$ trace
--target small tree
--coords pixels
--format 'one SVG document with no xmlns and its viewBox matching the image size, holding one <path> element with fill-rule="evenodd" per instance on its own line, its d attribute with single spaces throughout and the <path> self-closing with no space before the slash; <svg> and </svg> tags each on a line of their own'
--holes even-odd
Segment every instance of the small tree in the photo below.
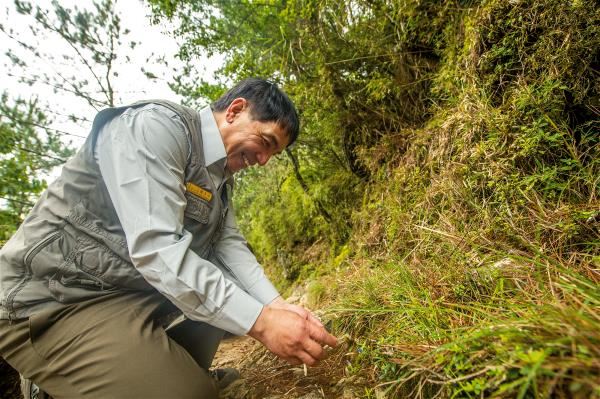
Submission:
<svg viewBox="0 0 600 399">
<path fill-rule="evenodd" d="M 3 238 L 10 236 L 39 194 L 46 186 L 45 178 L 53 168 L 62 164 L 72 153 L 65 141 L 74 137 L 84 138 L 90 123 L 91 115 L 102 108 L 110 107 L 121 101 L 120 91 L 115 89 L 120 70 L 131 62 L 130 54 L 139 43 L 128 39 L 130 31 L 122 26 L 120 17 L 115 8 L 116 0 L 92 0 L 88 8 L 73 7 L 69 8 L 53 0 L 48 7 L 28 1 L 14 0 L 12 19 L 0 25 L 0 30 L 7 40 L 8 81 L 17 82 L 37 88 L 49 88 L 56 96 L 47 96 L 47 104 L 37 98 L 12 100 L 6 92 L 2 96 L 0 123 L 0 180 L 0 223 L 3 227 Z M 142 66 L 139 73 L 139 79 L 154 80 L 158 78 Z M 23 24 L 10 23 L 24 17 L 29 21 L 23 29 Z M 54 128 L 59 121 L 69 127 L 58 130 Z"/>
<path fill-rule="evenodd" d="M 27 85 L 41 84 L 51 87 L 56 93 L 84 100 L 90 106 L 96 110 L 113 105 L 120 99 L 114 81 L 118 76 L 118 65 L 131 61 L 129 55 L 119 56 L 123 49 L 133 50 L 139 42 L 126 39 L 130 31 L 122 27 L 121 20 L 115 9 L 116 2 L 112 0 L 100 0 L 92 2 L 90 10 L 64 7 L 56 0 L 52 1 L 52 9 L 46 9 L 27 1 L 15 0 L 15 9 L 18 14 L 30 16 L 31 22 L 28 27 L 32 35 L 31 39 L 23 38 L 13 29 L 0 25 L 0 30 L 17 45 L 8 50 L 6 54 L 12 62 L 11 75 Z M 62 42 L 68 48 L 63 52 L 55 53 L 55 48 L 44 44 L 55 41 Z M 157 78 L 152 74 L 144 71 L 145 77 L 151 79 Z"/>
</svg>

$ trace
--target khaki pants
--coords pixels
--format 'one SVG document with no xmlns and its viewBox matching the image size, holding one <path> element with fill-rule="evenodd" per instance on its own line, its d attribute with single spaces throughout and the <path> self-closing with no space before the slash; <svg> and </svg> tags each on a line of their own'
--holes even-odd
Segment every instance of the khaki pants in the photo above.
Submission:
<svg viewBox="0 0 600 399">
<path fill-rule="evenodd" d="M 0 320 L 0 353 L 10 365 L 54 398 L 216 398 L 218 394 L 215 381 L 206 373 L 224 332 L 204 323 L 185 321 L 167 334 L 162 321 L 176 310 L 172 304 L 159 294 L 139 293 L 116 293 L 36 314 L 28 319 L 10 322 L 6 320 Z"/>
</svg>

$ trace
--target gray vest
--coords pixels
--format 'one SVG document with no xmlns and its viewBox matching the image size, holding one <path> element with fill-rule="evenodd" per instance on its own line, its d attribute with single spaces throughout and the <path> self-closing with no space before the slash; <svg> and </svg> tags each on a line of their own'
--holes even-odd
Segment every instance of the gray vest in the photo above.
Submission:
<svg viewBox="0 0 600 399">
<path fill-rule="evenodd" d="M 131 106 L 105 109 L 96 116 L 89 136 L 77 154 L 64 165 L 61 176 L 48 187 L 15 234 L 0 251 L 0 319 L 17 319 L 27 317 L 36 312 L 65 303 L 72 303 L 120 290 L 154 290 L 131 263 L 125 235 L 94 157 L 94 150 L 99 131 L 104 124 L 129 108 L 154 103 L 170 108 L 180 116 L 186 127 L 191 150 L 185 173 L 185 181 L 213 193 L 209 201 L 187 191 L 184 226 L 193 236 L 191 249 L 204 259 L 209 257 L 213 244 L 218 238 L 227 210 L 227 184 L 215 187 L 204 162 L 200 129 L 200 119 L 197 111 L 169 102 L 160 100 L 135 103 Z"/>
</svg>

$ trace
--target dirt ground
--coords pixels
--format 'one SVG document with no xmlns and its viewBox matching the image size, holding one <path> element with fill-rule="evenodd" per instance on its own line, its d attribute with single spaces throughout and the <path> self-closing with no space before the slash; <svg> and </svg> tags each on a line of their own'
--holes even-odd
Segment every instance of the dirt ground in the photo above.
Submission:
<svg viewBox="0 0 600 399">
<path fill-rule="evenodd" d="M 220 346 L 213 364 L 214 368 L 232 367 L 238 369 L 242 377 L 221 393 L 220 399 L 273 399 L 294 398 L 301 399 L 336 398 L 348 399 L 361 397 L 365 390 L 362 386 L 367 381 L 363 378 L 346 378 L 344 375 L 347 344 L 343 343 L 330 352 L 329 356 L 318 365 L 314 367 L 292 366 L 278 359 L 266 350 L 256 341 L 247 336 L 225 340 Z"/>
<path fill-rule="evenodd" d="M 366 388 L 378 385 L 370 377 L 368 370 L 354 371 L 351 375 L 347 375 L 346 367 L 356 355 L 351 340 L 347 337 L 338 337 L 338 347 L 328 350 L 328 356 L 315 367 L 291 366 L 266 350 L 260 343 L 246 336 L 226 340 L 222 342 L 213 362 L 213 368 L 233 367 L 240 371 L 241 378 L 219 394 L 221 399 L 311 399 L 330 398 L 352 399 L 366 396 Z M 307 307 L 306 287 L 298 287 L 286 301 Z M 378 399 L 386 397 L 378 390 L 372 391 Z M 323 317 L 323 311 L 316 310 L 315 315 Z"/>
</svg>

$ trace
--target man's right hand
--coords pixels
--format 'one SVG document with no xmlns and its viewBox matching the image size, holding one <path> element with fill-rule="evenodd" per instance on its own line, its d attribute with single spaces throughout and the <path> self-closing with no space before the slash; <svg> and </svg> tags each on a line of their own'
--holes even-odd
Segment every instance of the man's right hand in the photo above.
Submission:
<svg viewBox="0 0 600 399">
<path fill-rule="evenodd" d="M 315 365 L 324 355 L 323 345 L 337 346 L 337 339 L 326 331 L 322 325 L 308 317 L 304 318 L 296 312 L 271 306 L 265 306 L 254 325 L 248 334 L 259 341 L 275 354 L 292 364 L 300 364 Z"/>
</svg>

